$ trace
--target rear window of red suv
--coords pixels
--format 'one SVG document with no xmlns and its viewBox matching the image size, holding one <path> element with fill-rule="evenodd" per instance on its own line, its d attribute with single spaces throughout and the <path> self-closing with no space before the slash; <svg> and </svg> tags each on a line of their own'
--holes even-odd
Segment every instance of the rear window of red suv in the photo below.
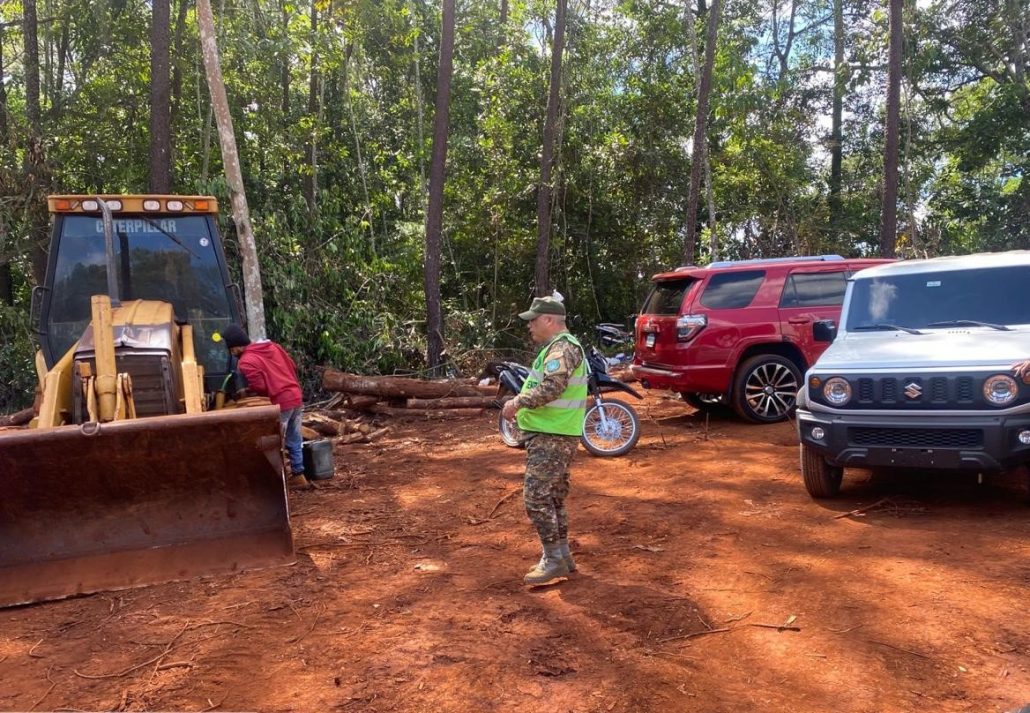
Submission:
<svg viewBox="0 0 1030 713">
<path fill-rule="evenodd" d="M 751 303 L 761 286 L 765 276 L 765 270 L 751 270 L 719 273 L 711 277 L 701 297 L 700 304 L 710 309 L 731 309 L 747 307 Z"/>
<path fill-rule="evenodd" d="M 656 282 L 654 287 L 648 296 L 641 310 L 642 314 L 661 315 L 678 315 L 686 292 L 692 284 L 696 282 L 696 278 L 686 277 L 682 279 L 663 280 Z"/>
</svg>

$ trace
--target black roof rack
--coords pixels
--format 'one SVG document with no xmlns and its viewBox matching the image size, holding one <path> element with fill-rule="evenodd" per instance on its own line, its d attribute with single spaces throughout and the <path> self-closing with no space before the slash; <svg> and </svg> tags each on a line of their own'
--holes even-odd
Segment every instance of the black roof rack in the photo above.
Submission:
<svg viewBox="0 0 1030 713">
<path fill-rule="evenodd" d="M 771 258 L 752 259 L 731 261 L 719 261 L 708 264 L 707 268 L 721 268 L 742 265 L 772 264 L 786 262 L 809 262 L 832 261 L 840 261 L 844 260 L 844 256 L 833 254 L 810 256 L 802 256 Z"/>
</svg>

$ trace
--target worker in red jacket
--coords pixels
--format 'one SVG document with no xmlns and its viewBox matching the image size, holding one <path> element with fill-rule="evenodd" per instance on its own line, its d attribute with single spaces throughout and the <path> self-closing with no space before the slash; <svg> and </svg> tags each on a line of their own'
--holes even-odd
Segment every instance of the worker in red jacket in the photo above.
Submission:
<svg viewBox="0 0 1030 713">
<path fill-rule="evenodd" d="M 292 487 L 311 487 L 304 474 L 301 426 L 303 399 L 294 361 L 280 345 L 267 339 L 252 342 L 242 328 L 235 324 L 230 324 L 221 334 L 230 352 L 238 359 L 238 369 L 247 382 L 247 390 L 261 396 L 265 396 L 280 408 L 280 418 L 285 430 L 285 443 L 292 473 L 288 483 Z"/>
</svg>

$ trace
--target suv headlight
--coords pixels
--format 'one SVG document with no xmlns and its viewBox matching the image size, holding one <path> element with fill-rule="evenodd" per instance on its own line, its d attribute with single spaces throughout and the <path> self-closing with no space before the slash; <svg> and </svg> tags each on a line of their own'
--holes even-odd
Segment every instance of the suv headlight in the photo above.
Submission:
<svg viewBox="0 0 1030 713">
<path fill-rule="evenodd" d="M 1016 381 L 1012 377 L 1002 374 L 998 374 L 987 378 L 984 383 L 983 388 L 983 394 L 986 401 L 992 405 L 999 406 L 1003 406 L 1012 402 L 1017 398 L 1019 391 L 1019 387 Z"/>
<path fill-rule="evenodd" d="M 851 400 L 852 394 L 852 389 L 850 383 L 845 379 L 841 377 L 834 377 L 827 380 L 823 387 L 823 395 L 827 402 L 834 406 L 844 406 Z"/>
</svg>

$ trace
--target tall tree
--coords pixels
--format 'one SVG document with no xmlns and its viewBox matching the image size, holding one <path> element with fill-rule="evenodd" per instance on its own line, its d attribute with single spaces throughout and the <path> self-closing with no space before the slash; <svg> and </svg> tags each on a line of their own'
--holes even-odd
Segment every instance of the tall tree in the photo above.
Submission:
<svg viewBox="0 0 1030 713">
<path fill-rule="evenodd" d="M 843 0 L 833 0 L 833 16 L 834 30 L 833 34 L 834 50 L 830 148 L 831 160 L 828 190 L 829 227 L 832 238 L 839 243 L 841 227 L 841 202 L 843 143 L 842 121 L 843 115 L 843 100 L 846 82 L 846 69 L 844 61 L 845 38 L 844 33 Z"/>
<path fill-rule="evenodd" d="M 716 216 L 711 166 L 707 140 L 700 147 L 701 151 L 700 158 L 703 163 L 705 191 L 709 217 L 710 243 L 710 257 L 712 261 L 718 260 L 718 235 L 716 227 Z M 700 59 L 697 46 L 695 19 L 691 0 L 684 3 L 686 20 L 685 25 L 692 70 L 695 78 L 700 76 Z"/>
<path fill-rule="evenodd" d="M 683 255 L 684 264 L 693 264 L 695 260 L 697 221 L 701 176 L 704 160 L 704 147 L 707 141 L 707 123 L 709 102 L 721 5 L 721 0 L 712 0 L 708 11 L 709 15 L 707 27 L 704 64 L 698 87 L 697 109 L 693 142 L 693 151 L 689 189 Z"/>
<path fill-rule="evenodd" d="M 210 0 L 197 0 L 198 22 L 200 30 L 203 59 L 214 113 L 217 123 L 223 161 L 241 253 L 248 333 L 252 339 L 265 338 L 266 332 L 262 283 L 257 249 L 252 229 L 231 116 L 222 73 Z"/>
<path fill-rule="evenodd" d="M 318 0 L 311 0 L 310 16 L 311 54 L 309 73 L 308 100 L 308 111 L 310 123 L 310 130 L 306 137 L 304 150 L 305 154 L 305 169 L 303 181 L 304 196 L 308 206 L 309 213 L 313 218 L 317 210 L 318 168 L 317 140 L 321 77 L 319 63 Z"/>
<path fill-rule="evenodd" d="M 151 45 L 150 122 L 149 189 L 152 193 L 168 194 L 172 191 L 171 141 L 170 64 L 170 0 L 152 0 Z"/>
<path fill-rule="evenodd" d="M 902 67 L 902 44 L 903 40 L 902 21 L 903 0 L 889 0 L 889 35 L 887 91 L 883 172 L 882 211 L 880 235 L 880 252 L 883 257 L 894 257 L 896 251 L 899 142 L 900 124 L 900 90 Z"/>
<path fill-rule="evenodd" d="M 538 221 L 538 233 L 535 276 L 535 294 L 542 296 L 551 293 L 549 269 L 549 262 L 551 219 L 552 178 L 553 160 L 561 78 L 562 55 L 564 50 L 565 23 L 567 0 L 558 0 L 552 46 L 549 89 L 544 128 L 540 167 L 540 180 L 537 205 Z"/>
<path fill-rule="evenodd" d="M 0 166 L 7 152 L 8 131 L 7 116 L 8 112 L 5 75 L 5 68 L 3 51 L 4 37 L 4 26 L 0 25 Z M 8 258 L 0 256 L 0 297 L 0 301 L 13 306 L 13 285 L 11 265 Z M 5 242 L 7 228 L 6 221 L 0 221 L 0 245 Z"/>
<path fill-rule="evenodd" d="M 40 98 L 40 69 L 37 31 L 38 27 L 36 0 L 23 0 L 23 29 L 24 49 L 23 64 L 25 79 L 26 116 L 28 123 L 28 144 L 25 156 L 25 167 L 29 224 L 31 243 L 33 276 L 37 284 L 42 284 L 46 266 L 46 255 L 44 244 L 46 240 L 48 216 L 45 199 L 49 184 L 44 148 Z"/>
<path fill-rule="evenodd" d="M 437 370 L 441 367 L 444 341 L 441 296 L 441 256 L 443 201 L 447 150 L 448 146 L 450 98 L 453 69 L 454 31 L 455 18 L 454 0 L 442 0 L 441 38 L 433 128 L 433 140 L 429 179 L 429 193 L 426 223 L 426 240 L 424 278 L 427 315 L 427 363 L 431 370 Z"/>
</svg>

